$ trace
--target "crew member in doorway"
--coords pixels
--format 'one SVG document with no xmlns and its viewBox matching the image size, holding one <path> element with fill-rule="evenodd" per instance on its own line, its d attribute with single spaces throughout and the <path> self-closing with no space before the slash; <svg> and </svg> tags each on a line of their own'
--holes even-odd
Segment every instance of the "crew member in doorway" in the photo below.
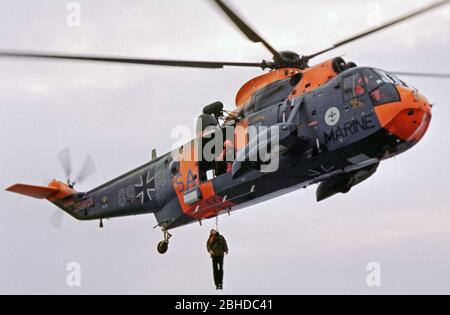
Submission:
<svg viewBox="0 0 450 315">
<path fill-rule="evenodd" d="M 222 168 L 222 164 L 223 162 L 224 170 L 220 170 L 216 173 L 219 175 L 223 174 L 226 170 L 227 173 L 231 173 L 234 159 L 235 150 L 233 142 L 227 139 L 224 143 L 222 152 L 219 155 L 216 159 L 216 161 L 220 163 L 217 164 Z"/>
<path fill-rule="evenodd" d="M 210 235 L 207 242 L 207 250 L 211 256 L 212 260 L 213 268 L 214 280 L 217 290 L 223 290 L 223 274 L 224 276 L 223 267 L 224 255 L 228 253 L 228 248 L 227 243 L 225 239 L 219 232 L 214 229 L 210 230 Z"/>
</svg>

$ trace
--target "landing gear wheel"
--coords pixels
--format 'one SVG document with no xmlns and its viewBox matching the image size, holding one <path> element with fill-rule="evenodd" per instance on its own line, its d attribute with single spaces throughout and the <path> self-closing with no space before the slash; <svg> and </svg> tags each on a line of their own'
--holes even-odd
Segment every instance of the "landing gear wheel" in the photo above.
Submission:
<svg viewBox="0 0 450 315">
<path fill-rule="evenodd" d="M 160 242 L 159 242 L 157 246 L 157 250 L 159 254 L 165 254 L 167 252 L 168 248 L 168 246 L 169 242 L 165 240 L 164 240 Z"/>
<path fill-rule="evenodd" d="M 169 243 L 169 240 L 172 235 L 165 229 L 163 227 L 164 239 L 164 240 L 158 243 L 157 248 L 158 253 L 163 254 L 164 254 L 167 252 Z"/>
</svg>

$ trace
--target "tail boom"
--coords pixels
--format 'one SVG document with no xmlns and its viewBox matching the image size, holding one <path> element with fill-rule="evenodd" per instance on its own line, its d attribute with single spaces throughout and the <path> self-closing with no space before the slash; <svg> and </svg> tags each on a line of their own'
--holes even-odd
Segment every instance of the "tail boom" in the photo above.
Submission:
<svg viewBox="0 0 450 315">
<path fill-rule="evenodd" d="M 48 186 L 40 186 L 24 184 L 18 183 L 11 186 L 6 189 L 8 191 L 24 195 L 35 198 L 42 199 L 46 199 L 52 202 L 62 199 L 75 194 L 77 192 L 66 184 L 56 180 L 52 180 Z"/>
</svg>

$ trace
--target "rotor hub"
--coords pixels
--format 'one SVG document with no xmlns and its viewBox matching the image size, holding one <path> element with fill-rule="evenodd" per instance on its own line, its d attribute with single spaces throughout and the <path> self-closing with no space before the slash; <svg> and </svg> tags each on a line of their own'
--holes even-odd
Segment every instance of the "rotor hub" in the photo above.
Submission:
<svg viewBox="0 0 450 315">
<path fill-rule="evenodd" d="M 293 51 L 281 51 L 278 56 L 274 56 L 273 61 L 268 61 L 264 60 L 261 64 L 263 70 L 267 68 L 274 70 L 282 68 L 297 68 L 301 70 L 308 68 L 308 63 L 309 59 L 305 56 L 301 56 Z"/>
</svg>

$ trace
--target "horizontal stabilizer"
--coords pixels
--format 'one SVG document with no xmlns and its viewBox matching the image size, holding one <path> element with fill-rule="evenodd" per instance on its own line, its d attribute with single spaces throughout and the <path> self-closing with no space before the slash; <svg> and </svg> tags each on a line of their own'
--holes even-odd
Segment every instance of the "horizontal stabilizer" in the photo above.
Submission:
<svg viewBox="0 0 450 315">
<path fill-rule="evenodd" d="M 5 190 L 17 193 L 36 198 L 43 199 L 47 198 L 51 195 L 61 190 L 59 188 L 44 186 L 38 186 L 23 184 L 14 184 Z"/>
</svg>

